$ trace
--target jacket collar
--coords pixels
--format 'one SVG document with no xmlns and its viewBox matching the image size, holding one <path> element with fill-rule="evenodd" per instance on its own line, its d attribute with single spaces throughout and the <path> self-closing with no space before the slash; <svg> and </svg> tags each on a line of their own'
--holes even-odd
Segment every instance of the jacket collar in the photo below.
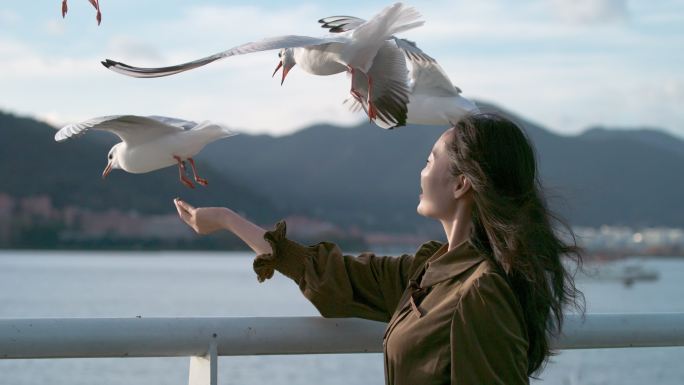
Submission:
<svg viewBox="0 0 684 385">
<path fill-rule="evenodd" d="M 449 244 L 445 243 L 429 258 L 425 265 L 425 271 L 419 286 L 422 288 L 426 288 L 456 276 L 464 272 L 475 265 L 484 260 L 484 258 L 472 245 L 468 240 L 466 240 L 447 252 Z"/>
</svg>

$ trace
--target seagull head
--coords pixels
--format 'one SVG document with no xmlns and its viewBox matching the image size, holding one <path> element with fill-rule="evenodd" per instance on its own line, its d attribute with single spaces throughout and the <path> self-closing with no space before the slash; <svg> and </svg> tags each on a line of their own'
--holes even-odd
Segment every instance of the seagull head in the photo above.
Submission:
<svg viewBox="0 0 684 385">
<path fill-rule="evenodd" d="M 121 167 L 119 161 L 118 155 L 120 154 L 120 149 L 122 148 L 123 142 L 115 145 L 111 148 L 108 154 L 108 162 L 102 174 L 102 178 L 105 179 L 112 169 L 120 169 Z"/>
<path fill-rule="evenodd" d="M 278 54 L 280 61 L 274 72 L 272 76 L 276 74 L 281 67 L 283 68 L 282 75 L 281 85 L 283 84 L 286 77 L 291 68 L 296 64 L 294 56 L 294 48 L 285 48 L 280 50 Z"/>
</svg>

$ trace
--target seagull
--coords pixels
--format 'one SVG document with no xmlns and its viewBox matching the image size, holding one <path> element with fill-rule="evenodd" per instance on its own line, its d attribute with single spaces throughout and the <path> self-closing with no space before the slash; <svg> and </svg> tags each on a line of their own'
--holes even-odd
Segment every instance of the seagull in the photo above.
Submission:
<svg viewBox="0 0 684 385">
<path fill-rule="evenodd" d="M 279 50 L 280 62 L 273 75 L 282 67 L 283 71 L 281 85 L 292 67 L 297 64 L 311 74 L 324 76 L 345 72 L 351 73 L 351 85 L 350 93 L 354 98 L 361 99 L 361 93 L 356 89 L 362 84 L 365 90 L 364 95 L 368 114 L 371 121 L 380 114 L 398 125 L 402 125 L 406 118 L 406 104 L 408 100 L 408 89 L 406 80 L 408 73 L 403 55 L 397 54 L 387 42 L 396 34 L 423 25 L 424 21 L 418 21 L 420 14 L 413 8 L 397 3 L 384 9 L 368 21 L 363 22 L 351 31 L 320 37 L 290 35 L 268 38 L 255 42 L 250 42 L 204 58 L 178 65 L 158 68 L 142 68 L 107 59 L 101 64 L 113 71 L 130 76 L 147 78 L 171 75 L 199 67 L 220 59 L 238 55 L 267 50 Z"/>
<path fill-rule="evenodd" d="M 97 11 L 96 18 L 98 25 L 100 25 L 101 21 L 101 13 L 99 4 L 99 0 L 89 0 L 89 1 Z M 65 17 L 68 11 L 67 0 L 62 0 L 62 14 L 63 18 Z"/>
<path fill-rule="evenodd" d="M 424 125 L 452 125 L 468 113 L 475 113 L 479 111 L 477 106 L 471 101 L 461 96 L 461 89 L 453 85 L 451 81 L 437 61 L 419 48 L 414 42 L 404 39 L 393 37 L 394 44 L 401 49 L 409 60 L 411 67 L 410 75 L 408 79 L 409 93 L 408 98 L 406 123 Z M 332 16 L 319 20 L 321 27 L 326 28 L 332 33 L 342 33 L 350 31 L 365 23 L 363 19 L 351 16 Z M 350 108 L 354 111 L 369 108 L 362 98 L 348 98 L 345 103 L 351 102 Z M 373 122 L 381 127 L 390 129 L 398 126 L 380 116 Z M 365 92 L 362 84 L 356 88 L 362 96 Z"/>
<path fill-rule="evenodd" d="M 122 169 L 130 173 L 145 173 L 178 164 L 180 182 L 189 188 L 194 188 L 194 184 L 186 175 L 186 160 L 190 162 L 195 182 L 204 186 L 208 184 L 207 180 L 198 176 L 193 158 L 198 153 L 208 144 L 216 140 L 232 136 L 237 134 L 225 126 L 207 121 L 197 123 L 175 118 L 159 116 L 114 115 L 95 118 L 63 127 L 55 135 L 55 140 L 60 143 L 72 137 L 80 136 L 90 129 L 108 131 L 117 135 L 122 141 L 111 148 L 108 154 L 108 163 L 102 174 L 103 180 L 114 169 Z"/>
</svg>

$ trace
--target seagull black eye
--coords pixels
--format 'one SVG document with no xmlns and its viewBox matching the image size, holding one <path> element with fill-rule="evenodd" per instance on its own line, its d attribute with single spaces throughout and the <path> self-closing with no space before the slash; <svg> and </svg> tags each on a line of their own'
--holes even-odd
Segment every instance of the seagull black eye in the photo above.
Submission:
<svg viewBox="0 0 684 385">
<path fill-rule="evenodd" d="M 280 52 L 278 52 L 278 57 L 281 58 L 282 57 L 282 53 Z"/>
<path fill-rule="evenodd" d="M 108 158 L 111 160 L 113 157 L 114 156 L 110 154 Z"/>
</svg>

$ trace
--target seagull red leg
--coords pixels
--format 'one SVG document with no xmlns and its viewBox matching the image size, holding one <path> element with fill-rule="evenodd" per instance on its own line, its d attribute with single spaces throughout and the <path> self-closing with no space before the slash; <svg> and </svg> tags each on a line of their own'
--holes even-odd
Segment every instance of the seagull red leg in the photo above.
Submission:
<svg viewBox="0 0 684 385">
<path fill-rule="evenodd" d="M 182 183 L 186 186 L 194 190 L 194 186 L 192 182 L 185 176 L 186 168 L 185 164 L 181 159 L 181 158 L 177 156 L 173 156 L 176 161 L 178 162 L 179 172 L 179 178 L 181 182 Z"/>
<path fill-rule="evenodd" d="M 363 104 L 361 95 L 358 91 L 354 89 L 354 72 L 355 74 L 354 68 L 348 65 L 348 67 L 347 65 L 348 71 L 351 75 L 351 84 L 350 93 L 359 103 Z"/>
<path fill-rule="evenodd" d="M 368 106 L 368 112 L 369 120 L 372 122 L 377 116 L 377 111 L 372 100 L 372 79 L 370 75 L 367 76 L 368 80 L 368 96 L 367 100 Z"/>
<path fill-rule="evenodd" d="M 99 0 L 89 0 L 89 1 L 97 11 L 96 19 L 98 23 L 99 26 L 101 22 L 101 13 L 99 5 Z"/>
<path fill-rule="evenodd" d="M 194 161 L 192 158 L 187 158 L 190 163 L 193 173 L 195 181 L 199 184 L 203 186 L 207 186 L 209 182 L 205 179 L 198 176 L 197 173 Z"/>
<path fill-rule="evenodd" d="M 67 0 L 63 0 L 62 3 L 62 14 L 63 18 L 64 18 L 68 11 Z"/>
</svg>

